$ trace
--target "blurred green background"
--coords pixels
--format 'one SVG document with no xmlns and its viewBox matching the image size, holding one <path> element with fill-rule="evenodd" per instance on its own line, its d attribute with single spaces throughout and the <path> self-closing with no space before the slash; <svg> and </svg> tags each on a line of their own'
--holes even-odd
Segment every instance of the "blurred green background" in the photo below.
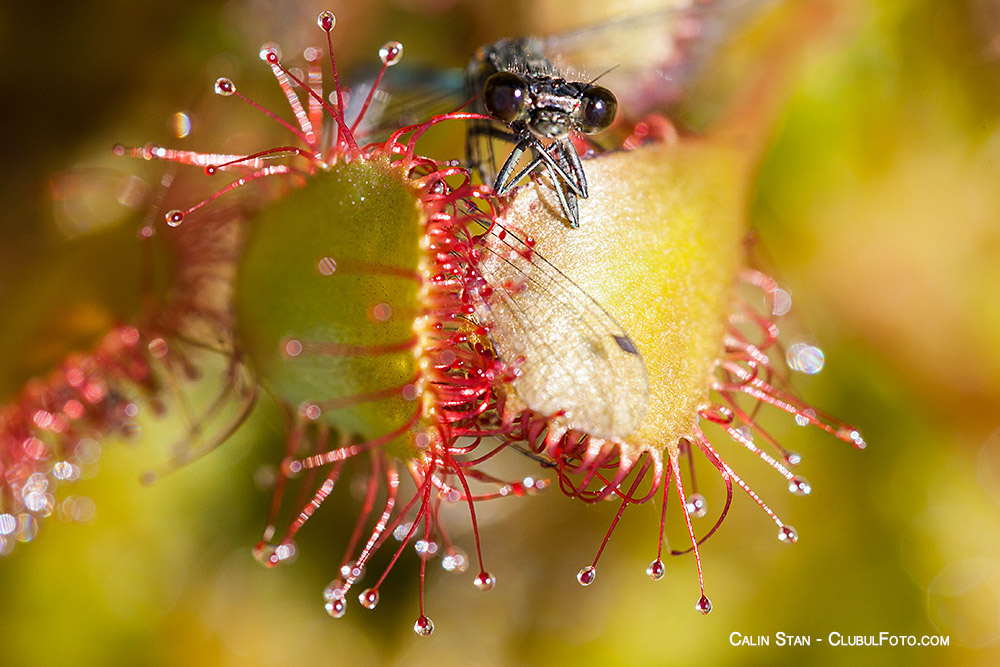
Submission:
<svg viewBox="0 0 1000 667">
<path fill-rule="evenodd" d="M 764 263 L 794 295 L 796 328 L 825 349 L 827 366 L 820 376 L 795 378 L 810 402 L 861 427 L 870 447 L 861 454 L 821 433 L 773 416 L 768 423 L 784 444 L 802 453 L 813 494 L 800 500 L 750 455 L 721 444 L 722 454 L 801 535 L 794 548 L 778 544 L 772 526 L 743 496 L 702 553 L 713 614 L 699 616 L 692 558 L 670 559 L 665 579 L 652 584 L 643 572 L 654 554 L 658 511 L 650 505 L 627 513 L 601 563 L 597 583 L 583 590 L 573 577 L 593 556 L 613 513 L 612 506 L 581 507 L 556 493 L 484 506 L 482 521 L 487 563 L 500 582 L 488 595 L 473 590 L 471 578 L 429 568 L 428 612 L 438 627 L 430 640 L 415 637 L 417 559 L 410 553 L 390 578 L 374 613 L 353 605 L 339 622 L 325 616 L 319 592 L 333 576 L 358 503 L 344 487 L 304 531 L 296 563 L 266 572 L 249 555 L 263 525 L 268 497 L 253 484 L 259 466 L 280 457 L 282 423 L 266 401 L 239 435 L 215 453 L 148 488 L 137 483 L 141 471 L 166 459 L 178 432 L 174 422 L 148 422 L 142 439 L 105 447 L 99 476 L 65 489 L 96 501 L 97 517 L 85 526 L 48 520 L 36 539 L 0 561 L 1 664 L 82 664 L 746 664 L 994 664 L 1000 639 L 1000 163 L 1000 3 L 995 0 L 846 0 L 819 4 L 834 8 L 821 37 L 802 45 L 803 59 L 756 175 L 751 215 Z M 0 6 L 0 32 L 8 57 L 0 70 L 4 209 L 0 224 L 0 394 L 6 396 L 65 352 L 136 309 L 141 255 L 134 233 L 142 213 L 114 202 L 131 172 L 150 180 L 148 166 L 111 160 L 112 143 L 154 143 L 213 150 L 211 81 L 226 74 L 259 99 L 281 100 L 255 53 L 262 41 L 275 40 L 290 54 L 320 40 L 314 17 L 323 8 L 337 12 L 337 58 L 348 70 L 370 62 L 385 39 L 401 40 L 408 58 L 459 66 L 476 46 L 502 36 L 554 31 L 589 20 L 568 2 L 511 4 L 420 0 L 368 3 L 229 1 L 158 3 L 92 2 L 57 8 L 10 3 Z M 950 635 L 948 648 L 830 648 L 828 637 L 828 633 Z M 807 649 L 774 647 L 778 631 L 824 638 Z M 169 120 L 180 110 L 197 119 L 190 138 L 178 141 Z M 731 647 L 730 633 L 772 636 L 771 648 Z M 459 512 L 449 526 L 471 552 L 471 537 Z"/>
</svg>

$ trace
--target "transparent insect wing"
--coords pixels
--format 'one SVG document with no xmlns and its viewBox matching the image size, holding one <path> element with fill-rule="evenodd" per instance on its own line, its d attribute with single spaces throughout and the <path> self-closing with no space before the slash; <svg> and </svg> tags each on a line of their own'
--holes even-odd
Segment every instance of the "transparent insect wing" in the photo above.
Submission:
<svg viewBox="0 0 1000 667">
<path fill-rule="evenodd" d="M 495 224 L 487 237 L 478 270 L 493 291 L 480 299 L 477 318 L 490 326 L 490 336 L 501 358 L 519 373 L 513 384 L 519 398 L 532 410 L 543 415 L 561 414 L 567 426 L 603 439 L 624 439 L 642 424 L 648 408 L 649 381 L 645 362 L 624 328 L 568 276 L 538 253 L 529 248 L 519 236 Z"/>
<path fill-rule="evenodd" d="M 462 71 L 410 64 L 404 60 L 391 71 L 379 84 L 379 91 L 358 127 L 357 135 L 367 141 L 385 140 L 392 132 L 401 127 L 422 122 L 435 115 L 453 111 L 466 101 Z M 347 119 L 354 118 L 375 79 L 375 72 L 352 84 Z"/>
<path fill-rule="evenodd" d="M 738 28 L 779 0 L 680 0 L 655 10 L 614 16 L 596 24 L 540 38 L 538 43 L 541 50 L 567 79 L 589 81 L 599 78 L 600 85 L 609 89 L 618 97 L 620 109 L 633 118 L 655 111 L 667 111 L 688 94 L 694 83 L 724 41 Z"/>
</svg>

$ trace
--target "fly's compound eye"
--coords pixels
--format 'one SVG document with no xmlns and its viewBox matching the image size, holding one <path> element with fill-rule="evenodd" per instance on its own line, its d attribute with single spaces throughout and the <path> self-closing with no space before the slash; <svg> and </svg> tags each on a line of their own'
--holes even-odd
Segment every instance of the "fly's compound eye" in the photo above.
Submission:
<svg viewBox="0 0 1000 667">
<path fill-rule="evenodd" d="M 608 128 L 614 120 L 617 112 L 617 100 L 613 93 L 607 89 L 600 86 L 593 86 L 584 93 L 581 99 L 579 125 L 581 131 L 587 134 L 595 134 Z"/>
<path fill-rule="evenodd" d="M 483 97 L 485 106 L 490 115 L 499 120 L 508 123 L 524 118 L 528 99 L 527 84 L 516 74 L 509 72 L 496 72 L 485 81 Z"/>
</svg>

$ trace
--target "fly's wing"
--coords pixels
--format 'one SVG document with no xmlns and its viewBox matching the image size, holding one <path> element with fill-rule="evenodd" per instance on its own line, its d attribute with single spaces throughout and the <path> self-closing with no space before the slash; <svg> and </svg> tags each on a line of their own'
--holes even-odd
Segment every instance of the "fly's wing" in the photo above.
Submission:
<svg viewBox="0 0 1000 667">
<path fill-rule="evenodd" d="M 402 63 L 387 71 L 364 117 L 359 124 L 355 136 L 366 142 L 384 140 L 397 129 L 425 121 L 436 115 L 454 111 L 467 101 L 462 71 L 457 69 L 446 69 Z M 356 119 L 375 80 L 376 71 L 361 77 L 351 88 L 345 116 L 350 123 Z"/>
<path fill-rule="evenodd" d="M 640 427 L 648 408 L 649 380 L 645 363 L 627 331 L 604 308 L 553 264 L 527 246 L 518 235 L 495 224 L 483 239 L 484 248 L 477 269 L 491 289 L 480 296 L 476 317 L 490 328 L 490 336 L 500 357 L 519 374 L 512 384 L 520 399 L 535 412 L 546 416 L 561 415 L 569 427 L 606 439 L 623 439 Z"/>
<path fill-rule="evenodd" d="M 600 23 L 540 39 L 541 47 L 566 78 L 589 82 L 596 78 L 618 97 L 620 111 L 635 119 L 653 111 L 667 112 L 689 97 L 722 45 L 750 21 L 781 0 L 679 0 L 661 8 L 650 11 L 612 17 Z"/>
</svg>

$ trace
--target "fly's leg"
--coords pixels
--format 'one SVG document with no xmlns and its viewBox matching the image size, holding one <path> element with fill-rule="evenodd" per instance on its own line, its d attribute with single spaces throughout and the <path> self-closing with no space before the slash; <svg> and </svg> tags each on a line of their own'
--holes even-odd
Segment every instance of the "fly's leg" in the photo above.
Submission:
<svg viewBox="0 0 1000 667">
<path fill-rule="evenodd" d="M 572 181 L 577 185 L 577 193 L 580 198 L 588 198 L 587 181 L 579 155 L 575 147 L 569 139 L 565 138 L 558 141 L 561 154 L 560 163 L 564 163 L 566 170 L 575 177 Z"/>
<path fill-rule="evenodd" d="M 524 177 L 534 171 L 540 166 L 544 167 L 551 181 L 561 208 L 567 219 L 571 228 L 579 227 L 577 196 L 573 190 L 573 185 L 565 180 L 565 169 L 560 168 L 550 160 L 545 160 L 539 152 L 533 148 L 534 157 L 530 163 L 514 177 L 507 178 L 525 150 L 523 143 L 519 143 L 508 158 L 498 176 L 494 189 L 498 195 L 505 195 Z"/>
<path fill-rule="evenodd" d="M 534 170 L 541 160 L 537 155 L 526 168 L 512 178 L 510 176 L 528 145 L 523 139 L 514 146 L 514 148 L 508 156 L 498 174 L 493 187 L 496 193 L 501 196 L 509 193 L 516 183 L 520 181 L 524 176 Z"/>
<path fill-rule="evenodd" d="M 569 183 L 558 177 L 553 167 L 549 163 L 545 163 L 546 169 L 553 184 L 553 186 L 561 207 L 568 221 L 571 228 L 577 228 L 579 224 L 578 220 L 579 216 L 577 196 L 572 190 L 566 187 Z"/>
</svg>

